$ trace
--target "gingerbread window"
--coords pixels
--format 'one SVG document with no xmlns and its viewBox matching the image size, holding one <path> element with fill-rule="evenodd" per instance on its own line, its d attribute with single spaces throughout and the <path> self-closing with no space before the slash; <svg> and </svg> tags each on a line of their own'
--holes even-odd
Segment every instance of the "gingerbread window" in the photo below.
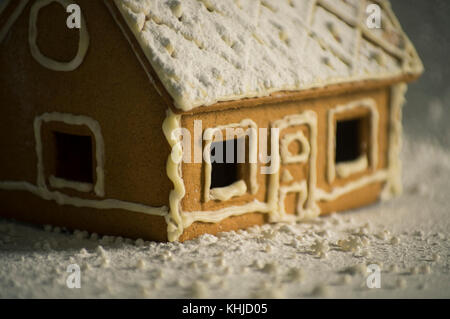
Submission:
<svg viewBox="0 0 450 319">
<path fill-rule="evenodd" d="M 378 159 L 378 129 L 379 115 L 374 100 L 370 99 L 357 101 L 344 105 L 339 106 L 329 111 L 328 118 L 328 182 L 334 181 L 336 175 L 340 178 L 346 178 L 354 174 L 362 172 L 369 169 L 376 170 Z"/>
<path fill-rule="evenodd" d="M 212 200 L 227 201 L 234 197 L 242 196 L 250 192 L 254 194 L 257 190 L 256 169 L 257 165 L 256 161 L 257 153 L 255 124 L 251 121 L 250 125 L 231 125 L 209 129 L 205 133 L 205 137 L 204 161 L 205 172 L 204 195 L 205 202 Z M 226 129 L 233 129 L 233 134 L 227 135 Z"/>
<path fill-rule="evenodd" d="M 368 147 L 369 143 L 370 115 L 355 118 L 342 120 L 338 120 L 336 124 L 336 143 L 335 159 L 337 176 L 345 178 L 356 172 L 364 171 L 368 166 Z"/>
<path fill-rule="evenodd" d="M 211 144 L 211 157 L 216 157 L 217 153 L 222 152 L 221 160 L 211 162 L 211 182 L 210 189 L 225 187 L 229 186 L 241 180 L 245 180 L 245 158 L 240 160 L 237 150 L 239 146 L 239 143 L 245 143 L 245 140 L 234 139 L 225 141 L 215 142 Z"/>
<path fill-rule="evenodd" d="M 98 122 L 88 117 L 59 113 L 46 113 L 35 119 L 35 135 L 37 148 L 38 166 L 38 183 L 40 187 L 62 190 L 69 190 L 88 193 L 92 192 L 99 196 L 104 196 L 104 153 L 103 140 Z"/>
<path fill-rule="evenodd" d="M 49 179 L 52 185 L 52 180 L 55 181 L 55 178 L 67 181 L 71 181 L 85 184 L 91 186 L 86 188 L 92 189 L 92 185 L 95 177 L 94 166 L 92 137 L 88 136 L 69 134 L 58 132 L 53 132 L 55 164 L 53 179 Z"/>
</svg>

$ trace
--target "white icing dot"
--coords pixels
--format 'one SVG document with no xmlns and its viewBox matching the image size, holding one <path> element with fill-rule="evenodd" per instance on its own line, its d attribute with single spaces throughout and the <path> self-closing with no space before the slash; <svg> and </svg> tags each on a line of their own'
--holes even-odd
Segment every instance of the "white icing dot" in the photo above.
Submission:
<svg viewBox="0 0 450 319">
<path fill-rule="evenodd" d="M 183 13 L 181 1 L 172 1 L 170 7 L 173 13 L 176 17 L 178 19 L 180 19 L 181 18 Z"/>
<path fill-rule="evenodd" d="M 104 250 L 102 246 L 99 245 L 96 250 L 99 255 L 104 257 L 105 256 L 107 255 L 106 251 Z"/>
<path fill-rule="evenodd" d="M 146 265 L 145 261 L 143 259 L 139 259 L 136 265 L 136 268 L 139 269 L 145 269 Z"/>
<path fill-rule="evenodd" d="M 110 263 L 110 260 L 108 258 L 104 257 L 103 257 L 101 261 L 101 267 L 105 268 L 109 267 Z"/>
</svg>

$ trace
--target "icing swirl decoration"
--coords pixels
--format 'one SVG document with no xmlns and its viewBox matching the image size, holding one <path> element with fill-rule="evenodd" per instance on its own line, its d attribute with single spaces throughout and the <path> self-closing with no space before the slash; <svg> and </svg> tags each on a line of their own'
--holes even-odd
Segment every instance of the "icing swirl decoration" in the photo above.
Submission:
<svg viewBox="0 0 450 319">
<path fill-rule="evenodd" d="M 80 34 L 79 38 L 78 49 L 75 57 L 70 62 L 65 62 L 57 61 L 43 55 L 38 46 L 36 41 L 38 36 L 37 24 L 39 12 L 42 8 L 53 2 L 57 2 L 65 9 L 68 5 L 73 4 L 73 1 L 67 0 L 37 0 L 30 9 L 29 34 L 29 42 L 31 53 L 34 59 L 43 66 L 51 70 L 66 72 L 75 70 L 81 65 L 87 52 L 89 45 L 89 36 L 84 17 L 81 15 L 81 27 L 79 30 Z"/>
</svg>

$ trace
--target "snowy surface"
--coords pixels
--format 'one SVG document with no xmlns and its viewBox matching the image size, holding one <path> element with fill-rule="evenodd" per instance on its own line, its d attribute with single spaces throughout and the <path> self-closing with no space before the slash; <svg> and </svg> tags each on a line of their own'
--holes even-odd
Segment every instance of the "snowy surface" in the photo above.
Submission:
<svg viewBox="0 0 450 319">
<path fill-rule="evenodd" d="M 142 298 L 182 297 L 290 297 L 395 298 L 399 297 L 450 298 L 450 204 L 450 95 L 448 57 L 450 50 L 450 32 L 440 32 L 449 29 L 450 3 L 446 0 L 421 0 L 395 1 L 391 4 L 418 49 L 427 70 L 420 81 L 410 86 L 408 94 L 408 104 L 404 110 L 405 142 L 403 154 L 405 192 L 400 198 L 355 211 L 319 219 L 313 223 L 292 225 L 269 225 L 243 232 L 225 234 L 219 237 L 207 236 L 182 244 L 158 244 L 107 237 L 98 239 L 94 235 L 81 232 L 69 233 L 60 230 L 26 225 L 0 219 L 0 297 L 83 298 L 129 297 Z M 381 289 L 367 289 L 364 265 L 380 262 L 381 270 Z M 70 289 L 66 287 L 67 267 L 76 262 L 81 266 L 81 289 Z"/>
<path fill-rule="evenodd" d="M 410 43 L 392 15 L 388 5 L 382 11 L 382 29 L 370 29 L 366 27 L 367 16 L 365 2 L 358 0 L 344 1 L 278 0 L 114 0 L 156 72 L 178 107 L 184 110 L 221 101 L 233 100 L 245 97 L 266 96 L 274 92 L 286 90 L 300 90 L 337 83 L 379 78 L 386 78 L 408 73 L 418 74 L 423 67 Z"/>
<path fill-rule="evenodd" d="M 305 297 L 374 298 L 419 297 L 450 297 L 450 225 L 448 199 L 450 184 L 450 153 L 429 143 L 408 142 L 403 155 L 405 162 L 405 194 L 400 198 L 356 211 L 320 218 L 310 223 L 266 225 L 243 231 L 224 233 L 217 237 L 209 235 L 184 243 L 156 243 L 95 235 L 79 231 L 72 233 L 49 227 L 34 227 L 0 219 L 0 297 L 43 298 L 114 298 L 118 297 L 145 298 L 204 297 L 218 298 L 277 297 L 294 298 Z M 379 264 L 381 271 L 381 288 L 369 289 L 366 284 L 367 272 L 366 265 Z M 65 285 L 69 274 L 66 268 L 71 264 L 78 264 L 81 269 L 81 289 L 70 289 Z"/>
</svg>

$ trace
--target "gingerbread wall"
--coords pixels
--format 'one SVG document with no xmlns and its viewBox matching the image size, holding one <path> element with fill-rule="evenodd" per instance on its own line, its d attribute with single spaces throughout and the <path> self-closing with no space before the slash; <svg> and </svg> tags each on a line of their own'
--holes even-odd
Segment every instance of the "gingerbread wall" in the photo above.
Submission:
<svg viewBox="0 0 450 319">
<path fill-rule="evenodd" d="M 167 177 L 165 167 L 170 148 L 163 134 L 161 127 L 166 115 L 167 105 L 152 85 L 126 39 L 102 1 L 78 0 L 86 21 L 90 39 L 88 51 L 82 64 L 72 72 L 57 72 L 45 68 L 32 57 L 28 42 L 30 9 L 35 1 L 30 1 L 0 45 L 0 131 L 0 181 L 23 181 L 35 185 L 37 177 L 37 160 L 33 124 L 36 117 L 47 112 L 56 112 L 87 116 L 99 122 L 104 142 L 105 193 L 103 197 L 67 189 L 60 191 L 66 195 L 93 200 L 112 199 L 157 207 L 167 206 L 169 193 L 173 186 Z M 0 191 L 0 215 L 44 223 L 58 224 L 125 235 L 152 237 L 152 231 L 160 239 L 166 238 L 165 220 L 161 217 L 131 213 L 121 210 L 115 211 L 67 207 L 62 209 L 53 202 L 41 200 L 26 191 Z M 39 11 L 37 44 L 43 54 L 59 61 L 70 61 L 76 53 L 78 44 L 78 31 L 68 30 L 65 25 L 67 14 L 61 4 L 53 3 Z M 42 130 L 49 130 L 52 125 L 43 125 Z M 8 15 L 13 10 L 7 8 L 4 14 Z"/>
<path fill-rule="evenodd" d="M 388 146 L 389 120 L 390 86 L 384 86 L 377 88 L 360 88 L 335 95 L 311 97 L 303 100 L 287 102 L 267 103 L 253 107 L 247 107 L 210 112 L 206 111 L 182 116 L 181 126 L 189 129 L 193 136 L 194 128 L 194 120 L 202 120 L 203 129 L 240 122 L 244 119 L 252 119 L 260 129 L 270 127 L 273 122 L 288 115 L 297 114 L 310 110 L 314 111 L 317 115 L 317 158 L 316 165 L 317 187 L 325 192 L 331 192 L 333 188 L 347 185 L 364 177 L 373 175 L 376 171 L 386 169 L 387 165 Z M 346 178 L 337 177 L 331 184 L 327 178 L 328 122 L 328 111 L 340 105 L 346 105 L 354 101 L 361 101 L 369 98 L 375 101 L 379 117 L 377 138 L 378 145 L 376 170 L 369 167 L 362 172 L 353 174 Z M 212 200 L 207 202 L 203 200 L 204 184 L 204 164 L 196 163 L 183 163 L 182 168 L 186 187 L 186 195 L 182 201 L 182 209 L 187 216 L 189 212 L 204 211 L 215 211 L 225 207 L 240 206 L 254 201 L 267 202 L 268 198 L 268 187 L 270 176 L 261 174 L 258 167 L 258 180 L 259 188 L 257 193 L 253 195 L 249 193 L 243 196 L 233 198 L 224 202 Z M 384 182 L 372 182 L 361 188 L 329 201 L 322 200 L 318 202 L 322 214 L 349 209 L 374 202 L 378 199 Z M 240 228 L 267 220 L 267 215 L 249 214 L 226 219 L 219 223 L 196 222 L 187 228 L 181 238 L 186 239 L 190 238 L 200 231 L 215 232 Z M 306 177 L 309 168 L 308 163 L 300 165 L 291 165 L 289 169 L 292 175 Z M 352 117 L 362 110 L 346 112 L 345 116 Z M 310 133 L 305 126 L 304 132 L 307 137 Z M 287 200 L 287 205 L 292 205 L 293 201 Z M 292 211 L 293 206 L 286 209 Z M 193 143 L 190 148 L 195 148 Z"/>
</svg>

